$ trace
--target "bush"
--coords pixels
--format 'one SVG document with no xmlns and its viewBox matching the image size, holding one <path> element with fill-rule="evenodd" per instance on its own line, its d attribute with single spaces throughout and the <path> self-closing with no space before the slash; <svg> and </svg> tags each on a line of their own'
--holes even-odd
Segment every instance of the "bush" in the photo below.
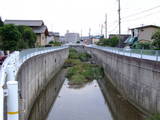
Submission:
<svg viewBox="0 0 160 120">
<path fill-rule="evenodd" d="M 155 47 L 155 48 L 160 49 L 160 30 L 159 30 L 155 32 L 152 37 L 153 41 L 152 45 Z"/>
<path fill-rule="evenodd" d="M 132 48 L 135 49 L 151 49 L 152 47 L 152 43 L 150 42 L 137 42 L 133 44 Z"/>
<path fill-rule="evenodd" d="M 147 120 L 160 120 L 160 114 L 156 114 L 152 116 L 151 117 L 146 119 Z"/>
<path fill-rule="evenodd" d="M 97 45 L 104 46 L 116 47 L 119 43 L 119 39 L 117 37 L 113 37 L 109 39 L 104 39 L 104 38 L 100 40 L 97 44 Z"/>
<path fill-rule="evenodd" d="M 50 41 L 49 44 L 55 46 L 61 46 L 63 44 L 61 42 L 55 41 Z"/>
<path fill-rule="evenodd" d="M 91 57 L 92 56 L 87 53 L 79 53 L 79 59 L 83 62 L 89 61 L 89 60 Z"/>
<path fill-rule="evenodd" d="M 69 50 L 69 59 L 78 59 L 79 58 L 79 54 L 78 53 L 75 49 L 71 48 Z"/>
</svg>

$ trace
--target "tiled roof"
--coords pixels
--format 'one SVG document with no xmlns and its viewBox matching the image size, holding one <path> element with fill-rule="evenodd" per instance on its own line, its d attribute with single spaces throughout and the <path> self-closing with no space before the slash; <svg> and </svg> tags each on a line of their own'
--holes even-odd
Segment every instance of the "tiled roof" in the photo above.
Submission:
<svg viewBox="0 0 160 120">
<path fill-rule="evenodd" d="M 129 30 L 137 29 L 141 29 L 150 27 L 159 28 L 160 30 L 160 26 L 152 25 L 146 25 L 144 26 L 132 28 Z"/>
<path fill-rule="evenodd" d="M 5 19 L 4 24 L 9 24 L 22 25 L 33 27 L 34 26 L 40 26 L 44 25 L 44 22 L 41 20 L 6 20 Z"/>
<path fill-rule="evenodd" d="M 32 27 L 33 31 L 33 32 L 38 33 L 43 33 L 47 30 L 47 26 L 43 25 L 44 26 L 36 27 Z"/>
</svg>

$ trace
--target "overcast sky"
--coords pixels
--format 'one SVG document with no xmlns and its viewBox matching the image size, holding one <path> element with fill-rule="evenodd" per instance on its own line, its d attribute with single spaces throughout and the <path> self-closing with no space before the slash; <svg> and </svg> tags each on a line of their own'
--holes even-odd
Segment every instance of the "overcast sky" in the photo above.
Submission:
<svg viewBox="0 0 160 120">
<path fill-rule="evenodd" d="M 117 15 L 118 4 L 117 0 L 1 0 L 0 5 L 0 15 L 2 18 L 2 20 L 9 19 L 29 19 L 34 20 L 39 19 L 44 21 L 44 22 L 48 27 L 49 31 L 60 32 L 61 34 L 62 35 L 66 33 L 66 30 L 69 30 L 71 32 L 77 32 L 81 33 L 81 30 L 83 35 L 87 35 L 89 31 L 89 28 L 91 28 L 91 34 L 100 34 L 100 27 L 102 23 L 103 25 L 105 18 L 105 13 L 109 14 L 108 15 L 108 33 L 118 33 L 118 26 L 117 28 L 118 21 L 117 23 L 118 13 Z M 146 25 L 150 24 L 159 25 L 160 27 L 160 7 L 155 6 L 160 6 L 160 1 L 158 0 L 121 0 L 122 22 L 122 33 L 126 33 L 128 32 L 128 28 L 130 28 L 142 25 L 142 24 Z M 139 14 L 141 11 L 149 9 L 154 7 L 157 7 L 156 8 L 152 10 Z M 136 16 L 131 16 L 129 15 L 136 14 Z"/>
</svg>

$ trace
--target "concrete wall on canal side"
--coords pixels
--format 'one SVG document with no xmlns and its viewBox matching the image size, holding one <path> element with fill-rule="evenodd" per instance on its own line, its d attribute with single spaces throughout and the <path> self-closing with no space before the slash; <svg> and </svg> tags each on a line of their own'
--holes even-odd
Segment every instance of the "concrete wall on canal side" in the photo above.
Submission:
<svg viewBox="0 0 160 120">
<path fill-rule="evenodd" d="M 113 85 L 117 88 L 120 93 L 133 104 L 140 109 L 148 113 L 153 113 L 160 112 L 160 62 L 153 61 L 135 58 L 116 54 L 105 51 L 100 49 L 88 47 L 85 47 L 86 51 L 92 55 L 94 60 L 99 64 L 103 66 L 105 73 L 108 77 Z"/>
<path fill-rule="evenodd" d="M 41 120 L 37 117 L 43 117 L 47 111 L 48 108 L 46 108 L 51 106 L 48 106 L 50 101 L 47 99 L 42 100 L 41 102 L 37 102 L 36 99 L 45 88 L 53 76 L 60 70 L 64 63 L 65 59 L 67 59 L 68 55 L 68 48 L 64 48 L 66 49 L 57 50 L 52 52 L 39 55 L 33 57 L 26 61 L 21 67 L 17 75 L 17 79 L 19 83 L 19 102 L 20 120 L 28 120 L 32 108 L 36 101 L 36 111 L 37 111 L 33 118 L 36 118 L 33 120 Z M 53 98 L 53 97 L 51 96 L 55 94 L 51 92 L 50 90 L 50 92 L 46 92 L 45 95 L 50 96 Z M 44 107 L 45 105 L 45 109 Z"/>
</svg>

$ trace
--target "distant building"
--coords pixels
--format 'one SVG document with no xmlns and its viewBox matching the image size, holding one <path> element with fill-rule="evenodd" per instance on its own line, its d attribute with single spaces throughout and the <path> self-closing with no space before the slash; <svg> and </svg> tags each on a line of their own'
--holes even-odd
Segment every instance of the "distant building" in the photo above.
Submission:
<svg viewBox="0 0 160 120">
<path fill-rule="evenodd" d="M 82 39 L 83 43 L 86 44 L 97 44 L 95 43 L 99 42 L 100 39 L 104 38 L 104 35 L 92 35 L 90 36 L 83 36 Z"/>
<path fill-rule="evenodd" d="M 59 41 L 63 43 L 64 45 L 66 43 L 65 38 L 65 36 L 60 36 L 59 39 Z"/>
<path fill-rule="evenodd" d="M 47 44 L 49 44 L 49 42 L 54 41 L 54 33 L 53 32 L 49 32 L 48 36 L 47 37 Z"/>
<path fill-rule="evenodd" d="M 125 43 L 131 46 L 132 45 L 137 41 L 142 42 L 152 42 L 152 36 L 156 31 L 160 29 L 160 27 L 159 26 L 151 25 L 146 25 L 148 26 L 143 26 L 130 29 L 131 31 L 131 37 L 125 41 Z"/>
<path fill-rule="evenodd" d="M 91 37 L 87 36 L 82 36 L 81 39 L 84 44 L 92 44 L 92 40 Z"/>
<path fill-rule="evenodd" d="M 76 42 L 81 40 L 80 39 L 79 33 L 66 33 L 65 36 L 65 43 L 78 43 Z"/>
<path fill-rule="evenodd" d="M 59 41 L 60 36 L 59 32 L 53 32 L 54 37 L 54 41 Z"/>
<path fill-rule="evenodd" d="M 104 38 L 104 35 L 94 35 L 96 36 L 91 36 L 92 40 L 92 44 L 96 44 L 97 43 L 101 40 L 100 39 Z"/>
<path fill-rule="evenodd" d="M 41 20 L 6 20 L 5 19 L 4 24 L 9 24 L 22 25 L 31 27 L 33 31 L 36 35 L 37 36 L 36 45 L 39 46 L 43 46 L 47 44 L 47 40 L 48 32 L 47 26 L 45 26 L 43 21 Z"/>
<path fill-rule="evenodd" d="M 119 38 L 120 36 L 120 39 L 118 47 L 122 47 L 121 48 L 125 47 L 125 43 L 124 42 L 132 35 L 128 34 L 119 34 L 121 35 L 117 34 L 110 34 L 109 37 L 110 40 L 111 38 L 115 37 Z"/>
</svg>

